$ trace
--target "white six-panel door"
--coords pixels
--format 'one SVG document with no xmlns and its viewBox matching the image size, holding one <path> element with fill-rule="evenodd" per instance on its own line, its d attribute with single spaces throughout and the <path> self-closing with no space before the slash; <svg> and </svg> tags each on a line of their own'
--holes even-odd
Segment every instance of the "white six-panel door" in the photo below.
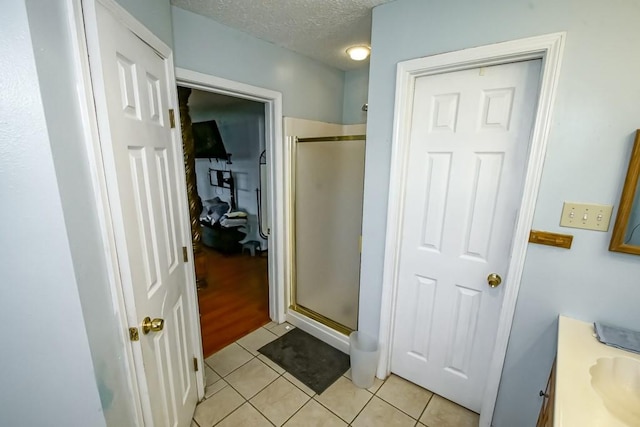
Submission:
<svg viewBox="0 0 640 427">
<path fill-rule="evenodd" d="M 408 168 L 403 206 L 396 314 L 394 324 L 391 371 L 474 411 L 479 412 L 496 335 L 499 315 L 506 282 L 495 288 L 488 287 L 487 276 L 492 273 L 505 277 L 511 251 L 512 235 L 520 203 L 538 91 L 541 61 L 535 60 L 420 77 L 416 79 L 411 117 Z"/>
<path fill-rule="evenodd" d="M 190 264 L 184 262 L 182 249 L 188 225 L 182 203 L 184 188 L 180 187 L 183 160 L 180 136 L 171 128 L 169 113 L 171 95 L 176 89 L 170 70 L 173 64 L 170 58 L 164 57 L 118 21 L 104 6 L 96 2 L 97 34 L 101 58 L 91 58 L 91 70 L 99 117 L 105 119 L 99 125 L 109 198 L 118 248 L 118 259 L 131 326 L 140 326 L 145 317 L 164 319 L 164 329 L 143 334 L 140 328 L 141 364 L 135 368 L 145 376 L 139 381 L 146 426 L 189 426 L 197 402 L 196 379 L 193 365 L 194 351 L 188 307 L 187 287 Z"/>
</svg>

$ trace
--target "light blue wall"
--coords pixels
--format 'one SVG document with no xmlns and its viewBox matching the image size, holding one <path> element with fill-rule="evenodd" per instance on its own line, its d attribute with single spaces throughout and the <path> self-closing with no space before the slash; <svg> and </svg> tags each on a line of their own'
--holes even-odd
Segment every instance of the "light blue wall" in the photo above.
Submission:
<svg viewBox="0 0 640 427">
<path fill-rule="evenodd" d="M 283 115 L 336 123 L 342 122 L 344 75 L 343 71 L 329 67 L 309 58 L 253 37 L 247 34 L 220 24 L 210 19 L 179 8 L 172 7 L 176 66 L 281 92 L 283 97 Z"/>
<path fill-rule="evenodd" d="M 26 0 L 37 69 L 49 138 L 50 147 L 53 158 L 76 280 L 84 315 L 95 373 L 105 418 L 110 425 L 127 425 L 134 416 L 133 397 L 127 388 L 128 376 L 124 361 L 125 338 L 112 302 L 116 299 L 111 293 L 107 267 L 105 263 L 105 244 L 101 237 L 93 187 L 78 101 L 77 86 L 82 77 L 78 75 L 74 67 L 75 52 L 71 43 L 71 29 L 67 27 L 68 13 L 65 2 L 43 2 L 39 0 Z"/>
<path fill-rule="evenodd" d="M 367 65 L 359 69 L 345 72 L 345 81 L 343 107 L 343 124 L 359 124 L 366 123 L 367 119 L 367 113 L 362 110 L 362 106 L 367 103 L 368 96 L 369 76 L 369 66 Z"/>
<path fill-rule="evenodd" d="M 374 9 L 368 116 L 360 312 L 360 328 L 369 333 L 378 333 L 391 147 L 396 64 L 403 60 L 558 31 L 568 31 L 545 165 L 533 225 L 535 229 L 566 233 L 575 235 L 571 251 L 532 244 L 529 248 L 494 420 L 495 427 L 533 426 L 541 402 L 537 392 L 544 387 L 555 352 L 556 318 L 561 313 L 589 321 L 600 320 L 640 329 L 640 282 L 640 257 L 607 251 L 611 231 L 606 233 L 558 227 L 563 200 L 604 203 L 617 205 L 638 120 L 638 100 L 640 96 L 640 28 L 637 24 L 640 3 L 635 0 L 614 0 L 607 2 L 596 0 L 501 0 L 487 1 L 453 0 L 446 2 L 415 0 L 397 0 Z"/>
<path fill-rule="evenodd" d="M 173 46 L 173 39 L 171 17 L 171 11 L 170 0 L 115 0 L 122 6 L 132 15 L 169 46 Z"/>
<path fill-rule="evenodd" d="M 23 0 L 4 1 L 0 18 L 0 92 L 0 194 L 2 201 L 0 212 L 0 291 L 0 336 L 3 342 L 0 354 L 0 426 L 79 426 L 98 427 L 106 425 L 99 398 L 73 263 L 49 138 L 33 50 L 44 46 L 32 44 L 30 24 L 27 17 L 27 9 Z"/>
</svg>

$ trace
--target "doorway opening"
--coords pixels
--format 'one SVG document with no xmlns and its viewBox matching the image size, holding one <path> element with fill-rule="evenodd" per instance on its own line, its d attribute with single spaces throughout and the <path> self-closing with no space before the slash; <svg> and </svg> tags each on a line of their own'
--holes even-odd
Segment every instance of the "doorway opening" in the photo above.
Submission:
<svg viewBox="0 0 640 427">
<path fill-rule="evenodd" d="M 196 273 L 199 280 L 198 301 L 204 358 L 214 353 L 269 322 L 268 243 L 268 221 L 264 207 L 267 193 L 265 140 L 264 136 L 265 104 L 261 102 L 195 89 L 189 89 L 187 109 L 181 110 L 181 114 L 188 114 L 193 137 L 196 192 L 188 195 L 192 203 L 197 200 L 200 241 Z M 186 89 L 179 86 L 179 93 Z"/>
<path fill-rule="evenodd" d="M 278 177 L 274 177 L 281 148 L 281 97 L 279 93 L 187 70 L 176 69 L 178 91 L 188 91 L 187 104 L 194 144 L 195 197 L 189 196 L 190 204 L 197 204 L 195 219 L 200 236 L 200 252 L 196 257 L 196 273 L 199 278 L 198 296 L 203 355 L 207 357 L 271 321 L 283 323 L 284 255 L 281 232 L 278 224 L 281 214 L 275 213 Z M 181 107 L 181 116 L 186 113 Z"/>
</svg>

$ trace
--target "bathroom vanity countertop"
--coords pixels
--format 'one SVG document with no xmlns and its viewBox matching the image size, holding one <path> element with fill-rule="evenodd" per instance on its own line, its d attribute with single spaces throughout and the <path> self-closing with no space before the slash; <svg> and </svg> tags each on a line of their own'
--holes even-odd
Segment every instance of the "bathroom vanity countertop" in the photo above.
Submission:
<svg viewBox="0 0 640 427">
<path fill-rule="evenodd" d="M 597 363 L 598 358 L 626 357 L 640 361 L 640 354 L 633 353 L 608 346 L 599 342 L 595 336 L 593 324 L 577 320 L 560 315 L 558 329 L 558 345 L 556 365 L 556 370 L 554 420 L 554 427 L 603 427 L 624 427 L 630 425 L 621 421 L 608 411 L 599 395 L 591 384 L 590 368 Z"/>
</svg>

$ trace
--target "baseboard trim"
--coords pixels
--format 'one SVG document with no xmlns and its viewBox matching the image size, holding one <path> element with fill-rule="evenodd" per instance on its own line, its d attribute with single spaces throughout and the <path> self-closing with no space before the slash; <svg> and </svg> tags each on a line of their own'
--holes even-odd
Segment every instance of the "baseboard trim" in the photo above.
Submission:
<svg viewBox="0 0 640 427">
<path fill-rule="evenodd" d="M 322 324 L 290 309 L 287 311 L 286 318 L 287 322 L 299 328 L 313 336 L 328 344 L 344 353 L 349 354 L 349 337 Z"/>
</svg>

